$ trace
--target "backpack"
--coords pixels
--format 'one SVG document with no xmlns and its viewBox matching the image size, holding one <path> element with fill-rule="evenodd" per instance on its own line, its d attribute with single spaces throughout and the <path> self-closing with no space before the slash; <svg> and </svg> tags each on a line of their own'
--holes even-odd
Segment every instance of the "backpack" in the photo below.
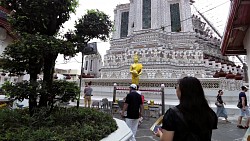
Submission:
<svg viewBox="0 0 250 141">
<path fill-rule="evenodd" d="M 183 122 L 187 128 L 188 130 L 187 129 L 187 134 L 185 138 L 186 140 L 184 141 L 201 141 L 199 136 L 194 133 L 192 133 L 189 129 L 189 127 L 185 119 L 184 118 L 183 114 L 181 113 L 177 107 L 173 107 L 170 109 L 173 109 L 177 115 Z"/>
</svg>

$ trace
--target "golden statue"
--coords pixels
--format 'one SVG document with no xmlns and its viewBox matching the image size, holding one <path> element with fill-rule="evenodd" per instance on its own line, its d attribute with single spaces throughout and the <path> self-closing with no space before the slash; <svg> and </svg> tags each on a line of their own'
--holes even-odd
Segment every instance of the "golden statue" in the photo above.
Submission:
<svg viewBox="0 0 250 141">
<path fill-rule="evenodd" d="M 143 66 L 141 65 L 143 64 L 138 63 L 139 59 L 137 54 L 135 54 L 134 57 L 134 65 L 133 63 L 130 67 L 130 72 L 132 75 L 132 84 L 137 84 L 138 86 L 139 82 L 139 76 L 141 75 Z"/>
</svg>

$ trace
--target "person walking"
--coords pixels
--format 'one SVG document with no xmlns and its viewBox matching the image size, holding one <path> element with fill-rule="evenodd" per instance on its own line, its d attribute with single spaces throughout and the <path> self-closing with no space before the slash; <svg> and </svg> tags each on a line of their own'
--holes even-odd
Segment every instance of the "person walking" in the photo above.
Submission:
<svg viewBox="0 0 250 141">
<path fill-rule="evenodd" d="M 140 90 L 139 89 L 139 85 L 137 85 L 137 91 L 136 92 L 141 95 L 143 106 L 144 109 L 144 96 Z M 143 115 L 139 118 L 139 122 L 138 126 L 140 126 L 142 124 L 143 120 Z M 145 110 L 144 111 L 145 113 Z"/>
<path fill-rule="evenodd" d="M 93 82 L 90 81 L 87 86 L 86 88 L 85 86 L 84 93 L 84 103 L 86 108 L 88 104 L 88 107 L 90 107 L 91 103 L 91 98 L 93 89 L 91 87 L 91 83 Z"/>
<path fill-rule="evenodd" d="M 168 109 L 164 115 L 162 123 L 162 127 L 155 132 L 156 136 L 160 137 L 160 141 L 211 141 L 212 133 L 212 129 L 217 129 L 217 125 L 218 119 L 215 112 L 210 108 L 206 99 L 204 93 L 202 86 L 200 82 L 197 78 L 193 77 L 184 77 L 178 81 L 178 84 L 176 88 L 176 93 L 180 103 L 175 107 Z"/>
<path fill-rule="evenodd" d="M 241 129 L 245 129 L 249 128 L 250 117 L 248 104 L 247 101 L 246 93 L 248 90 L 249 89 L 245 86 L 242 86 L 241 89 L 242 90 L 239 94 L 239 102 L 242 106 L 240 108 L 240 116 L 238 118 L 238 122 L 237 127 Z M 246 126 L 244 126 L 241 124 L 242 120 L 242 118 L 245 116 L 247 116 L 247 119 Z"/>
<path fill-rule="evenodd" d="M 218 118 L 219 117 L 224 117 L 226 122 L 229 122 L 227 118 L 228 118 L 228 116 L 226 110 L 224 106 L 224 104 L 227 104 L 222 100 L 222 96 L 224 92 L 221 90 L 219 90 L 217 96 L 217 103 L 218 101 L 219 105 L 217 105 L 217 114 L 216 112 Z"/>
<path fill-rule="evenodd" d="M 133 134 L 131 141 L 136 141 L 135 138 L 139 122 L 139 118 L 142 116 L 143 110 L 143 105 L 141 95 L 137 93 L 137 85 L 135 84 L 131 84 L 129 88 L 130 88 L 130 92 L 127 95 L 125 99 L 125 104 L 124 102 L 122 113 L 121 111 L 121 116 L 125 118 L 126 123 L 131 130 Z M 124 115 L 125 111 L 127 111 L 127 113 L 126 117 Z"/>
</svg>

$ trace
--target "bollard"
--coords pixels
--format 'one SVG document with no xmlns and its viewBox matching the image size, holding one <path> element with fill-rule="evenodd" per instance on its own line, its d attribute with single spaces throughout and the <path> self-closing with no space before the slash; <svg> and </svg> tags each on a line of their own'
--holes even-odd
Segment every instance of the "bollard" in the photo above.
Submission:
<svg viewBox="0 0 250 141">
<path fill-rule="evenodd" d="M 164 93 L 164 89 L 165 85 L 163 84 L 161 84 L 161 91 L 162 105 L 162 116 L 165 112 L 165 102 Z"/>
<path fill-rule="evenodd" d="M 117 102 L 116 101 L 116 90 L 117 84 L 115 82 L 114 84 L 113 97 L 113 103 Z"/>
</svg>

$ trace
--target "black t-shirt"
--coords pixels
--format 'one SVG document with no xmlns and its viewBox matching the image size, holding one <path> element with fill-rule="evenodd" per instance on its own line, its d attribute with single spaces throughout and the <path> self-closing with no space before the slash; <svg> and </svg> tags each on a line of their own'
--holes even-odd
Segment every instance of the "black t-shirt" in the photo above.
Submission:
<svg viewBox="0 0 250 141">
<path fill-rule="evenodd" d="M 140 94 L 139 94 L 135 91 L 133 92 L 132 92 L 128 94 L 127 94 L 125 102 L 126 103 L 128 104 L 127 111 L 127 118 L 134 119 L 138 119 L 139 117 L 139 112 L 140 106 L 142 103 L 142 99 Z"/>
<path fill-rule="evenodd" d="M 242 104 L 242 97 L 245 97 L 245 106 L 247 106 L 247 98 L 245 92 L 240 92 L 239 95 L 239 99 Z"/>
<path fill-rule="evenodd" d="M 203 131 L 205 130 L 198 129 L 198 128 L 194 126 L 190 126 L 187 128 L 183 122 L 179 117 L 174 110 L 170 108 L 171 109 L 168 109 L 163 118 L 163 122 L 162 129 L 164 129 L 168 131 L 174 131 L 174 136 L 173 141 L 184 141 L 188 140 L 186 139 L 187 137 L 190 133 L 191 132 L 199 136 L 201 141 L 211 141 L 212 131 L 212 129 L 217 129 L 217 124 L 218 120 L 216 115 L 214 111 L 212 109 L 208 112 L 211 112 L 213 118 L 211 124 L 212 125 L 213 125 L 211 130 Z"/>
<path fill-rule="evenodd" d="M 220 95 L 217 96 L 217 101 L 221 104 L 223 104 L 222 96 Z"/>
</svg>

